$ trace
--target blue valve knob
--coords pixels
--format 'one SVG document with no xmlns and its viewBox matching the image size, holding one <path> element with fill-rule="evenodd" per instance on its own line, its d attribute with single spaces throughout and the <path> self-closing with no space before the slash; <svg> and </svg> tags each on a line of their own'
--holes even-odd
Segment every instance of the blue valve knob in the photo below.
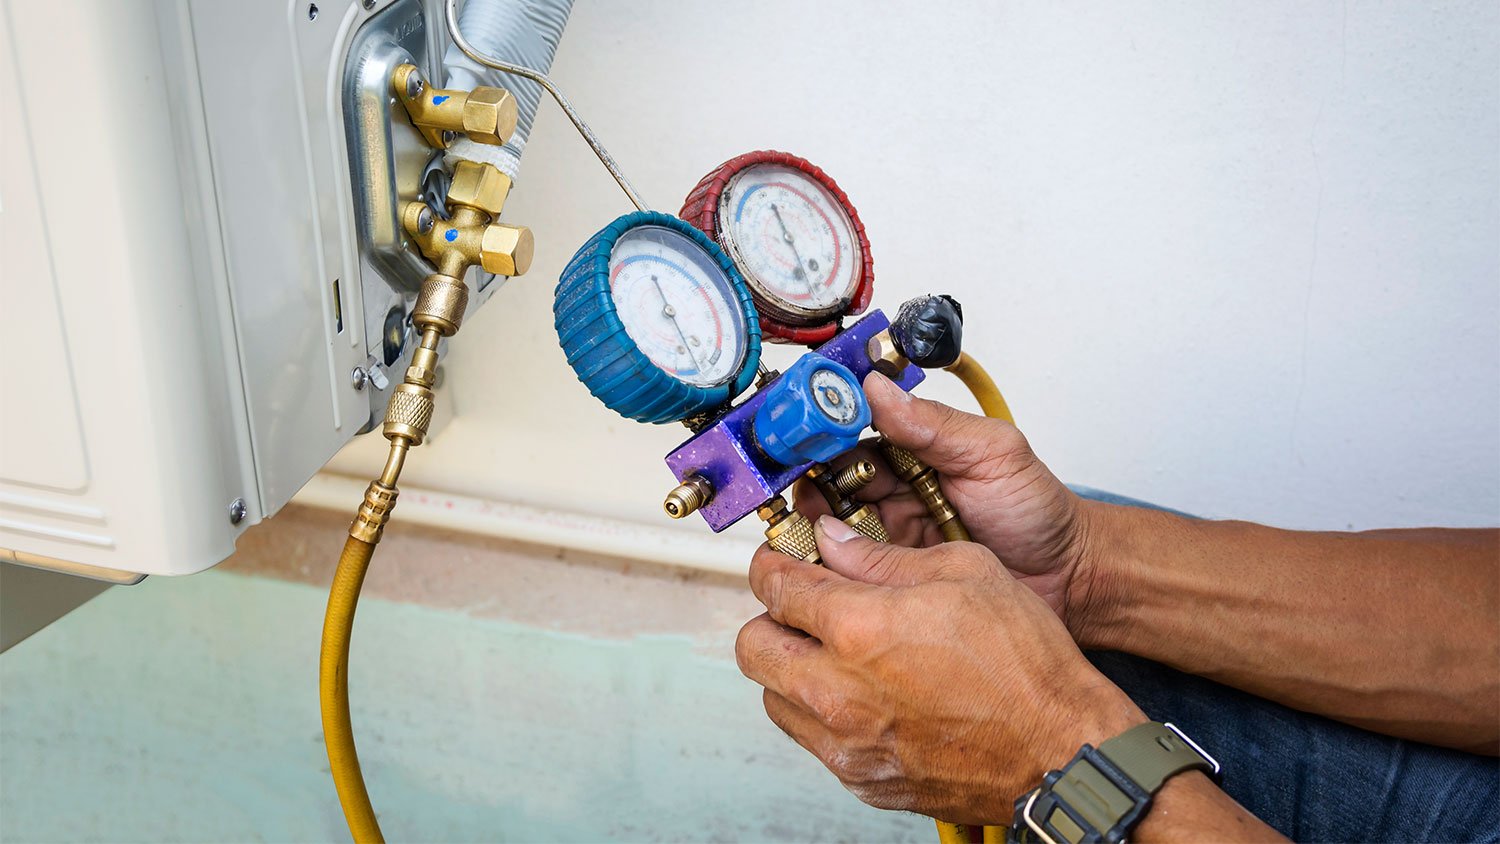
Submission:
<svg viewBox="0 0 1500 844">
<path fill-rule="evenodd" d="M 841 363 L 810 352 L 803 356 L 767 389 L 767 397 L 754 416 L 754 436 L 761 448 L 773 459 L 788 467 L 812 461 L 825 461 L 853 448 L 872 419 L 868 403 L 854 374 Z"/>
</svg>

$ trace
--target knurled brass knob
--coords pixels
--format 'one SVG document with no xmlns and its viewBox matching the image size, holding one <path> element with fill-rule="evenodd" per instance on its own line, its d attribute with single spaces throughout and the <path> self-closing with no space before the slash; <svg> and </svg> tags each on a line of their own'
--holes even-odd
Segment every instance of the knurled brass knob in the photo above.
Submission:
<svg viewBox="0 0 1500 844">
<path fill-rule="evenodd" d="M 812 523 L 800 512 L 788 509 L 783 498 L 777 496 L 758 508 L 757 513 L 767 524 L 765 532 L 769 545 L 776 551 L 802 561 L 821 564 L 821 556 L 818 550 Z"/>
<path fill-rule="evenodd" d="M 480 246 L 481 265 L 487 272 L 510 277 L 522 275 L 529 269 L 534 255 L 534 236 L 528 227 L 495 223 L 485 227 Z"/>
<path fill-rule="evenodd" d="M 867 505 L 863 505 L 843 519 L 856 532 L 876 542 L 886 543 L 890 541 L 888 533 L 883 523 L 874 509 Z"/>
</svg>

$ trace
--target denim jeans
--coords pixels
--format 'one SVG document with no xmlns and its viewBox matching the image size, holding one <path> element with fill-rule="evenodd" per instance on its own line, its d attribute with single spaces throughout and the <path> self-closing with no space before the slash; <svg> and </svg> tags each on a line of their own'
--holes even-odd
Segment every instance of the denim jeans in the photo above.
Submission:
<svg viewBox="0 0 1500 844">
<path fill-rule="evenodd" d="M 1252 813 L 1294 841 L 1345 842 L 1500 842 L 1500 760 L 1381 735 L 1287 707 L 1141 658 L 1115 652 L 1092 652 L 1088 658 L 1154 720 L 1173 722 L 1222 763 L 1224 790 Z M 1136 506 L 1152 505 L 1090 489 L 1073 487 L 1083 497 Z"/>
</svg>

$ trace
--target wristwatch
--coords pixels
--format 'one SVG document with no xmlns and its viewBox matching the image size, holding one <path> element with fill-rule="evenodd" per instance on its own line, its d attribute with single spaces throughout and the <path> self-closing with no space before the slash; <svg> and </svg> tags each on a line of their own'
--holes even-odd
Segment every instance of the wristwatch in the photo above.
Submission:
<svg viewBox="0 0 1500 844">
<path fill-rule="evenodd" d="M 1064 768 L 1047 772 L 1041 786 L 1017 799 L 1013 825 L 1007 840 L 1016 844 L 1121 844 L 1149 809 L 1153 795 L 1170 777 L 1188 770 L 1203 770 L 1218 783 L 1220 770 L 1218 762 L 1172 723 L 1149 722 L 1132 728 L 1096 748 L 1086 743 Z"/>
</svg>

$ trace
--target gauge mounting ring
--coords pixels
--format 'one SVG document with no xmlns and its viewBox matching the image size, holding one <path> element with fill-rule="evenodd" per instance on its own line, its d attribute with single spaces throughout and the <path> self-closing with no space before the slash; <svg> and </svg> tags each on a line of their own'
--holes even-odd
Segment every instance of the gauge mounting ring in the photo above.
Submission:
<svg viewBox="0 0 1500 844">
<path fill-rule="evenodd" d="M 682 218 L 717 242 L 720 236 L 719 213 L 721 198 L 729 182 L 740 172 L 755 165 L 774 164 L 797 169 L 827 189 L 847 214 L 858 242 L 862 266 L 849 303 L 842 313 L 824 322 L 813 325 L 797 325 L 779 318 L 767 306 L 760 309 L 759 323 L 765 338 L 772 341 L 813 346 L 831 339 L 839 331 L 839 321 L 843 315 L 859 315 L 868 306 L 873 292 L 874 273 L 869 241 L 863 223 L 847 195 L 825 171 L 807 160 L 789 153 L 772 150 L 760 150 L 740 155 L 725 162 L 705 176 L 687 196 L 680 212 Z"/>
<path fill-rule="evenodd" d="M 749 289 L 723 249 L 701 231 L 677 217 L 655 211 L 639 211 L 623 215 L 594 235 L 577 251 L 564 270 L 557 285 L 554 303 L 554 325 L 568 362 L 589 392 L 621 416 L 649 423 L 668 423 L 726 404 L 749 387 L 756 374 L 761 350 L 761 328 Z M 616 309 L 610 286 L 610 257 L 618 240 L 629 231 L 642 226 L 658 226 L 676 231 L 701 247 L 726 274 L 746 321 L 746 349 L 740 371 L 722 384 L 708 387 L 684 383 L 656 366 L 630 337 Z"/>
</svg>

